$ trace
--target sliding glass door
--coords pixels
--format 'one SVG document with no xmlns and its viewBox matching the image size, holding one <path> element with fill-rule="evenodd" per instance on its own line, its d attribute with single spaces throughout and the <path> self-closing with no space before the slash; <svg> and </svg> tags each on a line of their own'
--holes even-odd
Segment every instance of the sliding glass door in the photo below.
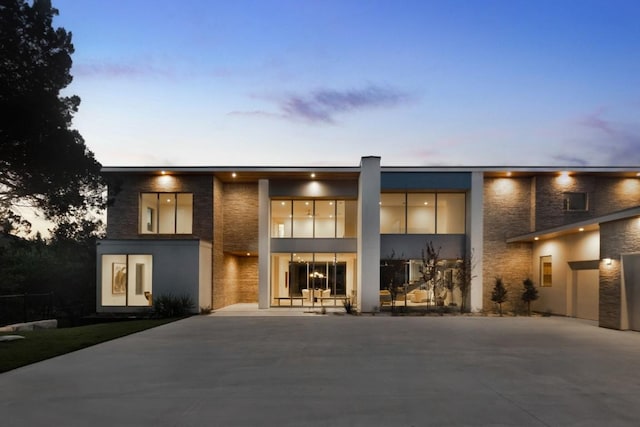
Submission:
<svg viewBox="0 0 640 427">
<path fill-rule="evenodd" d="M 345 298 L 349 297 L 355 286 L 355 254 L 336 254 L 316 253 L 314 254 L 273 254 L 272 259 L 272 305 L 307 306 L 341 305 Z"/>
</svg>

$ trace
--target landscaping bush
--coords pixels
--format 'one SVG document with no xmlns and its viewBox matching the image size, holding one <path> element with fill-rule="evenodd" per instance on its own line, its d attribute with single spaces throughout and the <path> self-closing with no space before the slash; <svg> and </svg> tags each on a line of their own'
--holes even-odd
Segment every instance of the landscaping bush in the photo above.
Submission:
<svg viewBox="0 0 640 427">
<path fill-rule="evenodd" d="M 154 298 L 153 303 L 154 309 L 154 313 L 157 317 L 164 318 L 179 317 L 188 315 L 195 306 L 195 305 L 191 297 L 187 295 L 176 296 L 172 294 L 162 294 Z"/>
</svg>

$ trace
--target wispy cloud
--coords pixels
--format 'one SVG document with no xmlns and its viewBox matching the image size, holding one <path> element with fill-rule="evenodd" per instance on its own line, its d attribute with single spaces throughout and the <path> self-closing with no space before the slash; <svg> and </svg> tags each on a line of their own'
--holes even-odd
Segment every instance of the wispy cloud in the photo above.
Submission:
<svg viewBox="0 0 640 427">
<path fill-rule="evenodd" d="M 370 85 L 363 88 L 346 90 L 323 89 L 315 90 L 306 95 L 294 94 L 279 97 L 272 99 L 277 105 L 279 113 L 273 113 L 262 111 L 255 111 L 247 112 L 235 111 L 229 114 L 260 115 L 297 120 L 302 120 L 315 123 L 335 123 L 337 115 L 348 112 L 385 107 L 391 107 L 410 101 L 410 96 L 393 88 Z"/>
<path fill-rule="evenodd" d="M 640 164 L 640 126 L 636 123 L 628 123 L 612 120 L 605 117 L 606 111 L 602 107 L 587 114 L 577 120 L 577 124 L 584 130 L 588 131 L 586 138 L 579 141 L 581 149 L 590 149 L 598 153 L 599 163 L 604 161 L 606 165 L 614 165 L 629 166 Z M 590 159 L 571 156 L 564 156 L 565 160 L 572 160 L 577 164 L 581 165 L 594 164 Z M 563 156 L 557 156 L 558 159 L 563 159 Z"/>
<path fill-rule="evenodd" d="M 369 86 L 362 89 L 357 89 L 342 91 L 327 89 L 317 90 L 306 96 L 292 96 L 284 99 L 280 107 L 288 117 L 301 118 L 314 122 L 323 122 L 332 123 L 336 114 L 356 110 L 372 108 L 394 106 L 408 99 L 407 95 L 393 89 L 376 86 Z"/>
<path fill-rule="evenodd" d="M 167 77 L 171 78 L 175 76 L 173 70 L 159 68 L 149 63 L 135 63 L 97 62 L 86 62 L 82 63 L 74 64 L 72 71 L 73 75 L 81 77 L 88 77 L 92 78 L 96 77 L 117 78 L 131 78 L 157 76 Z"/>
</svg>

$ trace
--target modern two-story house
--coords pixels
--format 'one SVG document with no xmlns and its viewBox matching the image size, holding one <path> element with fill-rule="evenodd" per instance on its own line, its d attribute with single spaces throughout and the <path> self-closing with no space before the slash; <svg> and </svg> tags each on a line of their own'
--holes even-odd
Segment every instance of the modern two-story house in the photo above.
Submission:
<svg viewBox="0 0 640 427">
<path fill-rule="evenodd" d="M 531 305 L 534 310 L 595 320 L 603 327 L 640 330 L 640 172 L 631 168 L 611 167 L 554 168 L 550 167 L 381 167 L 380 157 L 363 157 L 357 167 L 104 167 L 112 202 L 107 211 L 107 236 L 97 246 L 97 312 L 128 312 L 147 309 L 160 294 L 189 295 L 199 307 L 219 308 L 242 302 L 257 302 L 260 309 L 277 310 L 284 306 L 339 306 L 348 297 L 362 313 L 379 310 L 385 278 L 381 273 L 390 261 L 402 261 L 401 279 L 414 293 L 408 303 L 424 303 L 417 292 L 424 270 L 425 245 L 437 248 L 443 281 L 453 284 L 455 264 L 471 258 L 470 291 L 464 296 L 453 291 L 439 302 L 458 306 L 462 301 L 474 311 L 493 309 L 490 294 L 496 277 L 502 277 L 510 290 L 507 306 L 514 310 L 519 305 L 523 279 L 532 278 L 541 297 Z"/>
</svg>

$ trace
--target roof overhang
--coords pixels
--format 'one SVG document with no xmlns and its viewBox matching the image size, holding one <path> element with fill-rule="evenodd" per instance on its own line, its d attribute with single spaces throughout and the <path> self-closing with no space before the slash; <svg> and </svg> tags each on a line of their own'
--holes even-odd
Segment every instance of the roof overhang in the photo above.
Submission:
<svg viewBox="0 0 640 427">
<path fill-rule="evenodd" d="M 640 206 L 636 207 L 593 218 L 586 220 L 538 231 L 533 232 L 517 236 L 507 239 L 507 243 L 531 242 L 539 240 L 544 240 L 554 238 L 565 235 L 588 231 L 598 230 L 600 225 L 604 223 L 631 218 L 636 217 L 640 217 Z"/>
</svg>

